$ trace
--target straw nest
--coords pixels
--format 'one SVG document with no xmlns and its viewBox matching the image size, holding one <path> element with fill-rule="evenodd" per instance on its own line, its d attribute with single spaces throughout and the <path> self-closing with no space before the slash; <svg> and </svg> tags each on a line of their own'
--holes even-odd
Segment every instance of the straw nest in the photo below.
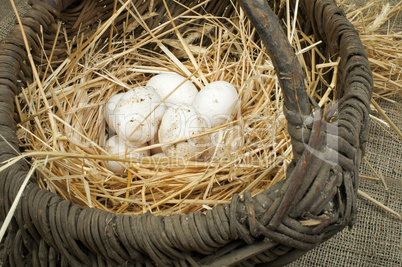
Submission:
<svg viewBox="0 0 402 267">
<path fill-rule="evenodd" d="M 36 81 L 23 89 L 16 99 L 20 120 L 18 133 L 24 153 L 22 157 L 34 158 L 39 186 L 83 206 L 94 207 L 116 213 L 140 214 L 147 212 L 166 215 L 204 210 L 223 203 L 229 203 L 233 194 L 251 190 L 253 196 L 286 177 L 286 169 L 292 158 L 291 144 L 282 110 L 283 103 L 274 70 L 270 60 L 249 21 L 236 5 L 230 19 L 208 15 L 200 15 L 190 11 L 169 20 L 170 30 L 162 30 L 167 25 L 159 25 L 151 30 L 145 26 L 147 20 L 152 19 L 153 13 L 146 17 L 137 17 L 135 8 L 131 6 L 115 12 L 127 12 L 127 17 L 134 16 L 137 20 L 124 26 L 123 32 L 110 31 L 114 20 L 105 21 L 86 43 L 81 36 L 69 36 L 60 28 L 60 34 L 64 33 L 67 44 L 77 44 L 70 57 L 56 69 L 51 68 L 51 59 L 43 58 L 45 73 L 41 73 L 44 78 Z M 208 130 L 206 135 L 224 128 L 239 126 L 242 132 L 241 145 L 238 151 L 218 160 L 203 161 L 177 160 L 170 158 L 157 158 L 127 159 L 109 156 L 104 149 L 105 140 L 109 134 L 104 118 L 104 105 L 111 96 L 145 84 L 155 73 L 175 72 L 188 78 L 199 88 L 215 80 L 222 80 L 232 83 L 238 90 L 241 106 L 236 118 L 227 124 Z M 327 58 L 318 50 L 319 43 L 298 28 L 298 22 L 284 10 L 284 19 L 288 36 L 305 71 L 305 80 L 308 93 L 323 106 L 335 101 L 336 96 L 331 92 L 337 81 L 337 66 L 339 58 Z M 365 19 L 364 26 L 358 18 L 365 10 L 349 12 L 348 16 L 360 32 L 363 42 L 366 46 L 375 72 L 376 86 L 384 90 L 377 94 L 388 95 L 396 91 L 394 87 L 402 88 L 400 81 L 392 80 L 388 70 L 393 69 L 393 76 L 400 74 L 400 54 L 395 57 L 392 39 L 400 36 L 391 36 L 387 40 L 365 31 L 371 27 L 375 28 L 380 10 L 370 11 L 373 18 Z M 129 163 L 123 175 L 115 175 L 105 167 L 105 160 L 116 160 L 122 164 Z M 387 19 L 401 9 L 387 9 Z M 138 27 L 145 27 L 140 35 L 133 36 L 133 31 Z M 107 31 L 113 33 L 105 40 L 99 37 Z M 141 150 L 149 150 L 161 145 L 148 145 Z M 387 57 L 391 53 L 399 62 L 395 63 Z"/>
</svg>

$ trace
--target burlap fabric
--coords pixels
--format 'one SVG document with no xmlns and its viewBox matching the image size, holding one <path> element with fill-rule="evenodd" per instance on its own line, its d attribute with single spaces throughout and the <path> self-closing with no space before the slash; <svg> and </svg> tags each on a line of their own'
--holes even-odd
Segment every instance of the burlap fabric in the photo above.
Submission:
<svg viewBox="0 0 402 267">
<path fill-rule="evenodd" d="M 358 197 L 358 213 L 356 217 L 356 223 L 352 229 L 346 229 L 331 239 L 287 266 L 392 266 L 402 266 L 402 224 L 400 220 L 368 201 Z M 367 147 L 366 159 L 377 172 L 383 175 L 389 191 L 387 192 L 381 182 L 360 178 L 360 189 L 369 194 L 376 199 L 386 204 L 397 212 L 402 213 L 402 140 L 398 138 L 390 128 L 384 127 L 391 133 L 387 133 L 379 122 L 372 120 L 370 124 L 370 140 Z M 13 28 L 15 21 L 15 15 L 8 0 L 0 0 L 0 41 Z M 402 96 L 397 96 L 392 99 L 377 101 L 387 114 L 402 131 Z M 14 0 L 21 16 L 28 10 L 27 0 Z M 361 175 L 375 176 L 369 165 L 364 160 L 361 166 Z M 372 110 L 372 115 L 380 118 L 380 115 Z M 353 0 L 358 4 L 365 3 L 360 0 Z M 394 0 L 390 3 L 398 3 Z"/>
<path fill-rule="evenodd" d="M 16 17 L 9 0 L 0 0 L 0 40 L 1 40 L 11 31 L 15 24 L 15 21 Z M 14 0 L 14 2 L 18 10 L 20 16 L 23 16 L 29 9 L 28 1 L 26 0 Z"/>
</svg>

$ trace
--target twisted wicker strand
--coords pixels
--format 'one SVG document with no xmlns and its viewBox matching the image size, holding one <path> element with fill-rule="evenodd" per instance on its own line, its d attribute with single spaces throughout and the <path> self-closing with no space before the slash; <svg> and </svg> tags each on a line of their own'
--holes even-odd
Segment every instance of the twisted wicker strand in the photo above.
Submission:
<svg viewBox="0 0 402 267">
<path fill-rule="evenodd" d="M 235 195 L 229 205 L 224 205 L 208 212 L 167 217 L 144 215 L 139 216 L 115 215 L 98 210 L 81 208 L 31 184 L 27 188 L 5 242 L 9 252 L 7 261 L 16 264 L 25 263 L 27 259 L 22 256 L 26 247 L 30 252 L 32 262 L 46 264 L 90 264 L 99 266 L 112 265 L 151 265 L 151 260 L 160 265 L 195 265 L 197 261 L 204 263 L 236 264 L 242 262 L 246 265 L 269 261 L 275 264 L 283 264 L 330 237 L 353 220 L 358 175 L 357 168 L 367 136 L 368 100 L 371 95 L 372 80 L 367 60 L 357 35 L 333 1 L 306 0 L 301 3 L 312 24 L 317 36 L 321 36 L 334 54 L 341 50 L 340 71 L 342 78 L 338 113 L 334 113 L 332 123 L 320 122 L 312 117 L 288 112 L 287 116 L 297 146 L 296 152 L 298 161 L 307 155 L 309 164 L 323 166 L 322 169 L 304 174 L 299 178 L 306 183 L 282 182 L 253 198 L 247 191 L 242 199 Z M 18 187 L 27 168 L 20 164 L 0 174 L 0 186 L 3 190 L 0 200 L 0 218 L 4 218 Z M 17 91 L 16 78 L 21 72 L 8 71 L 6 78 L 0 78 L 0 95 L 5 95 L 8 101 L 0 101 L 0 109 L 10 115 L 13 111 L 9 101 Z M 16 43 L 4 42 L 0 51 L 9 51 L 12 58 L 8 64 L 28 75 L 29 71 L 22 63 L 26 56 L 20 39 Z M 50 8 L 36 24 L 29 16 L 26 20 L 25 26 L 33 51 L 39 51 L 39 40 L 36 35 L 38 24 L 53 21 L 45 18 L 54 12 Z M 0 124 L 0 130 L 17 149 L 17 142 L 14 132 L 14 127 L 11 117 Z M 324 218 L 322 223 L 314 227 L 307 227 L 300 224 L 300 218 Z M 305 165 L 294 163 L 287 178 L 293 182 Z M 6 159 L 17 152 L 8 147 L 3 149 L 0 158 Z M 324 157 L 306 151 L 306 147 L 324 153 Z M 210 253 L 217 250 L 216 255 L 199 260 L 202 255 Z M 290 192 L 296 192 L 295 197 L 285 201 Z M 40 16 L 35 7 L 32 16 Z M 26 229 L 19 231 L 17 225 Z"/>
</svg>

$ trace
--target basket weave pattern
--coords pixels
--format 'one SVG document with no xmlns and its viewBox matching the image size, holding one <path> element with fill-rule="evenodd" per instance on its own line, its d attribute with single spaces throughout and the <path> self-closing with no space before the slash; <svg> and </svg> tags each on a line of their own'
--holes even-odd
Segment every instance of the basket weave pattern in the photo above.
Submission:
<svg viewBox="0 0 402 267">
<path fill-rule="evenodd" d="M 358 169 L 367 139 L 369 101 L 373 84 L 367 58 L 357 33 L 333 0 L 300 0 L 299 18 L 307 30 L 325 43 L 319 48 L 330 56 L 337 55 L 341 58 L 336 93 L 338 97 L 337 107 L 324 113 L 306 93 L 300 84 L 298 71 L 293 63 L 296 59 L 274 51 L 277 47 L 266 45 L 269 53 L 279 74 L 285 100 L 285 113 L 288 123 L 288 130 L 292 138 L 294 160 L 288 169 L 287 178 L 254 197 L 247 190 L 243 196 L 234 195 L 230 204 L 219 206 L 204 213 L 200 212 L 165 217 L 148 214 L 135 216 L 117 215 L 100 210 L 81 207 L 38 187 L 32 180 L 26 188 L 8 230 L 0 258 L 6 266 L 43 265 L 82 266 L 127 266 L 158 265 L 191 266 L 206 265 L 219 266 L 242 265 L 246 266 L 269 262 L 274 266 L 286 264 L 331 237 L 346 226 L 353 224 L 358 180 Z M 14 100 L 21 86 L 32 81 L 32 75 L 20 31 L 18 26 L 0 45 L 0 132 L 4 139 L 0 139 L 0 163 L 18 155 L 18 142 L 16 134 L 16 120 Z M 43 32 L 45 40 L 52 44 L 52 24 L 59 19 L 70 20 L 59 12 L 68 4 L 53 7 L 35 0 L 31 9 L 22 20 L 34 59 L 40 63 L 41 48 L 37 33 Z M 0 221 L 4 220 L 29 168 L 24 160 L 0 173 Z M 265 44 L 271 43 L 264 17 L 273 25 L 276 19 L 270 17 L 267 1 L 239 1 Z M 103 10 L 114 1 L 92 2 L 72 8 L 79 14 L 95 14 L 86 22 L 89 26 L 112 15 Z M 219 4 L 208 4 L 203 11 L 224 16 L 231 11 L 226 8 L 230 1 L 218 1 Z M 140 12 L 147 10 L 149 1 L 132 1 Z M 62 59 L 67 56 L 61 44 L 54 54 L 55 59 Z M 302 225 L 301 220 L 317 219 L 319 224 L 312 226 Z M 151 28 L 164 19 L 162 15 L 149 23 Z M 155 7 L 159 14 L 164 14 L 163 5 Z M 186 5 L 195 6 L 198 1 L 186 1 Z M 279 1 L 275 1 L 272 7 L 274 11 L 278 9 Z M 172 16 L 182 10 L 172 8 Z M 74 25 L 67 30 L 76 31 L 78 26 Z M 177 6 L 170 0 L 168 6 Z M 88 37 L 92 31 L 88 27 Z"/>
</svg>

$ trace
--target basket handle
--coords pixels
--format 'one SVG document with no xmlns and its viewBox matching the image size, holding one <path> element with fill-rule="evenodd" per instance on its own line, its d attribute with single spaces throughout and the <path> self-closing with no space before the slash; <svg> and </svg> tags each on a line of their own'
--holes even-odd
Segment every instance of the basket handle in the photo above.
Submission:
<svg viewBox="0 0 402 267">
<path fill-rule="evenodd" d="M 372 94 L 373 80 L 368 60 L 358 34 L 351 23 L 346 18 L 342 10 L 338 8 L 335 1 L 300 0 L 300 6 L 308 15 L 308 19 L 311 23 L 316 36 L 320 36 L 326 44 L 331 54 L 339 54 L 340 58 L 338 83 L 336 91 L 339 102 L 336 116 L 339 122 L 339 136 L 347 140 L 355 147 L 364 150 L 364 145 L 367 141 L 370 104 L 369 103 Z M 304 84 L 304 75 L 300 64 L 295 55 L 277 18 L 269 6 L 267 0 L 237 0 L 255 28 L 264 44 L 276 70 L 283 93 L 285 109 L 285 115 L 288 121 L 296 122 L 297 127 L 305 127 L 312 115 L 311 104 L 316 104 L 308 97 Z M 289 132 L 293 139 L 301 140 L 293 131 L 289 128 Z M 351 134 L 357 135 L 360 139 L 356 142 Z M 314 112 L 321 108 L 315 105 Z M 353 123 L 346 126 L 347 121 Z M 304 151 L 300 148 L 299 152 Z"/>
<path fill-rule="evenodd" d="M 264 44 L 267 51 L 274 65 L 284 97 L 284 104 L 287 110 L 300 115 L 309 116 L 312 112 L 310 103 L 304 83 L 304 76 L 302 68 L 294 52 L 285 35 L 277 18 L 269 6 L 266 0 L 239 0 L 240 5 L 255 28 Z"/>
<path fill-rule="evenodd" d="M 307 94 L 304 84 L 303 71 L 281 27 L 277 18 L 269 6 L 266 0 L 239 0 L 240 5 L 243 9 L 260 36 L 273 63 L 283 92 L 284 102 L 284 111 L 288 124 L 288 131 L 292 139 L 294 158 L 292 165 L 288 169 L 287 178 L 282 186 L 280 200 L 267 211 L 261 219 L 261 224 L 268 224 L 269 228 L 274 229 L 278 227 L 283 219 L 295 208 L 291 216 L 295 218 L 301 215 L 297 210 L 298 204 L 304 193 L 308 191 L 312 179 L 326 181 L 326 175 L 319 174 L 319 169 L 330 168 L 332 173 L 344 178 L 334 178 L 334 190 L 343 183 L 346 190 L 345 218 L 348 223 L 352 223 L 356 196 L 358 173 L 358 166 L 364 150 L 364 145 L 367 140 L 369 103 L 373 86 L 371 73 L 366 55 L 357 33 L 353 26 L 343 15 L 342 10 L 337 7 L 335 1 L 300 0 L 300 4 L 307 12 L 315 33 L 323 39 L 332 54 L 338 54 L 341 58 L 339 69 L 340 75 L 337 93 L 339 100 L 335 113 L 330 115 L 334 119 L 330 122 L 323 121 L 321 109 Z M 310 198 L 305 198 L 304 203 L 310 203 Z"/>
</svg>

